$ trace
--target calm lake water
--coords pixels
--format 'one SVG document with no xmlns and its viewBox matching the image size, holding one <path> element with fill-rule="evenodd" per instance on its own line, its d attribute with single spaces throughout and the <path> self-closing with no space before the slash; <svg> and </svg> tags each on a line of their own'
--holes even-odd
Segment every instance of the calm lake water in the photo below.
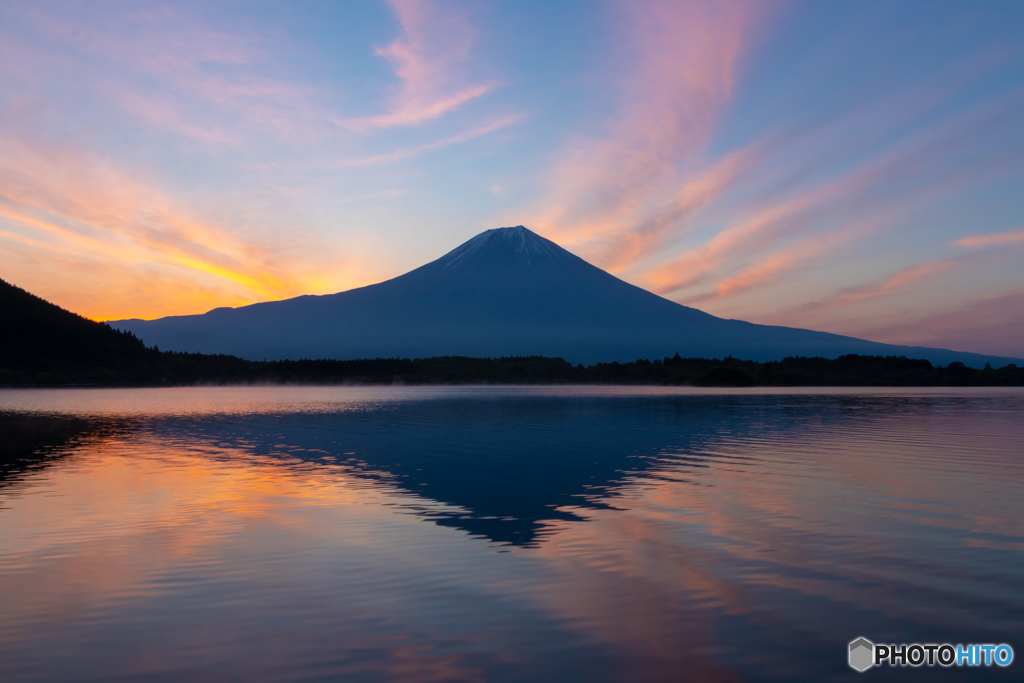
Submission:
<svg viewBox="0 0 1024 683">
<path fill-rule="evenodd" d="M 795 391 L 601 388 L 335 388 L 0 390 L 0 681 L 669 681 L 1008 680 L 1024 673 L 1024 660 L 1003 669 L 874 669 L 859 675 L 846 664 L 847 643 L 861 635 L 875 642 L 1008 643 L 1024 658 L 1024 393 L 1020 389 Z"/>
</svg>

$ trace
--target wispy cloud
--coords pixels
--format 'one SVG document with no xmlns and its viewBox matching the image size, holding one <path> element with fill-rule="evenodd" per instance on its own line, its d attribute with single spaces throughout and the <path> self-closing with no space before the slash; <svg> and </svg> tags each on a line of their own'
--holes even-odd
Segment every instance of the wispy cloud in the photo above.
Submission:
<svg viewBox="0 0 1024 683">
<path fill-rule="evenodd" d="M 763 8 L 737 2 L 665 2 L 619 2 L 614 20 L 622 34 L 620 59 L 631 64 L 621 82 L 618 112 L 603 135 L 579 137 L 560 153 L 548 176 L 550 191 L 530 222 L 557 240 L 570 245 L 581 245 L 604 265 L 617 268 L 646 255 L 664 243 L 680 219 L 713 201 L 751 163 L 751 153 L 739 153 L 708 164 L 701 156 L 735 87 L 735 72 L 749 34 Z"/>
<path fill-rule="evenodd" d="M 939 291 L 950 292 L 948 285 L 966 274 L 983 269 L 996 270 L 1001 263 L 1012 262 L 1021 251 L 1016 247 L 1011 249 L 974 251 L 953 256 L 928 260 L 902 268 L 864 284 L 840 289 L 832 294 L 761 316 L 759 322 L 810 327 L 816 327 L 811 321 L 827 321 L 826 327 L 836 332 L 896 343 L 926 343 L 926 335 L 916 341 L 911 338 L 894 339 L 878 337 L 877 330 L 910 329 L 909 325 L 893 322 L 886 324 L 881 320 L 904 320 L 928 317 L 920 311 L 933 310 L 937 302 L 926 304 L 922 301 L 921 293 L 941 287 Z M 887 299 L 905 299 L 908 295 L 919 300 L 918 305 L 913 307 L 895 307 Z M 960 305 L 955 294 L 939 299 L 942 305 L 955 307 Z M 848 307 L 857 307 L 854 315 L 844 314 L 839 310 Z M 964 291 L 964 296 L 972 296 Z"/>
<path fill-rule="evenodd" d="M 338 220 L 327 213 L 391 191 L 395 180 L 384 178 L 387 190 L 343 170 L 385 165 L 472 140 L 519 121 L 519 115 L 495 115 L 405 146 L 374 139 L 371 146 L 338 130 L 328 106 L 331 90 L 304 77 L 295 57 L 311 58 L 278 27 L 208 10 L 201 4 L 108 7 L 103 12 L 53 11 L 51 6 L 25 3 L 1 11 L 19 24 L 0 39 L 0 77 L 4 81 L 0 141 L 0 238 L 7 253 L 0 255 L 0 266 L 19 282 L 82 313 L 101 318 L 201 312 L 203 306 L 232 305 L 366 285 L 395 267 L 382 261 L 359 261 L 359 251 L 373 240 L 323 229 Z M 403 117 L 422 104 L 424 116 L 440 116 L 477 91 L 459 87 L 458 63 L 466 58 L 474 33 L 465 18 L 431 5 L 401 2 L 394 5 L 405 33 L 381 52 L 397 65 L 406 87 L 393 100 Z M 38 278 L 22 265 L 31 261 L 36 270 L 58 270 L 93 284 L 54 291 L 63 277 Z M 106 295 L 119 289 L 133 291 L 130 297 Z M 318 187 L 338 194 L 316 197 Z"/>
<path fill-rule="evenodd" d="M 1022 181 L 1024 88 L 1018 76 L 1024 53 L 992 13 L 974 23 L 976 32 L 954 30 L 964 10 L 940 10 L 911 49 L 901 39 L 904 19 L 871 25 L 869 10 L 841 10 L 857 22 L 836 22 L 836 11 L 776 12 L 775 0 L 621 0 L 568 6 L 397 0 L 382 12 L 314 3 L 287 10 L 264 4 L 241 6 L 196 2 L 78 4 L 47 0 L 0 2 L 0 272 L 44 294 L 63 281 L 61 303 L 96 316 L 158 315 L 363 285 L 424 261 L 442 240 L 455 244 L 474 225 L 524 223 L 636 284 L 718 314 L 867 336 L 876 327 L 1021 284 L 1015 267 L 1024 239 L 1012 194 Z M 536 21 L 555 29 L 522 35 Z M 486 145 L 488 155 L 460 153 Z"/>
<path fill-rule="evenodd" d="M 270 246 L 238 238 L 231 227 L 197 214 L 133 174 L 126 173 L 106 163 L 70 149 L 45 149 L 7 138 L 0 138 L 0 222 L 7 226 L 0 239 L 32 247 L 58 258 L 84 260 L 110 264 L 105 287 L 118 279 L 117 270 L 160 270 L 163 278 L 178 279 L 220 292 L 223 299 L 246 303 L 323 290 L 328 275 L 310 261 L 301 269 L 286 255 Z M 182 302 L 168 300 L 150 313 L 195 312 L 190 302 L 184 312 L 178 308 Z M 110 314 L 87 304 L 79 309 L 84 314 L 105 318 Z"/>
<path fill-rule="evenodd" d="M 359 132 L 403 126 L 413 126 L 436 119 L 489 92 L 495 87 L 494 83 L 460 84 L 455 72 L 458 65 L 466 60 L 475 37 L 475 31 L 464 16 L 450 12 L 426 0 L 389 0 L 402 29 L 402 36 L 385 46 L 376 48 L 375 53 L 388 61 L 401 81 L 400 88 L 391 96 L 387 112 L 370 116 L 333 119 L 338 125 Z"/>
<path fill-rule="evenodd" d="M 806 239 L 784 250 L 769 254 L 756 260 L 737 273 L 718 281 L 713 292 L 695 296 L 680 302 L 689 305 L 724 299 L 778 280 L 780 276 L 794 270 L 839 244 L 853 237 L 857 230 L 849 228 L 842 231 L 829 232 Z"/>
<path fill-rule="evenodd" d="M 395 162 L 411 158 L 421 154 L 464 142 L 480 137 L 522 120 L 523 115 L 514 115 L 501 118 L 455 135 L 427 143 L 402 148 L 383 154 L 360 158 L 337 161 L 333 166 L 340 168 L 361 167 Z"/>
<path fill-rule="evenodd" d="M 887 236 L 914 230 L 928 244 L 927 227 L 907 218 L 1005 173 L 1022 159 L 1019 146 L 990 144 L 1018 126 L 1011 113 L 1022 99 L 1020 88 L 1010 88 L 935 114 L 977 80 L 979 65 L 963 67 L 954 76 L 885 94 L 884 106 L 875 99 L 811 120 L 813 125 L 782 125 L 741 141 L 736 150 L 713 157 L 710 144 L 732 101 L 743 57 L 772 13 L 763 6 L 687 3 L 624 5 L 622 29 L 637 47 L 620 55 L 620 61 L 632 64 L 615 119 L 606 123 L 605 135 L 578 136 L 549 169 L 549 194 L 528 220 L 549 236 L 637 284 L 685 303 L 709 303 L 712 311 L 741 308 L 741 315 L 772 316 L 782 307 L 798 319 L 792 304 L 800 289 L 786 284 L 815 271 L 822 278 L 821 264 L 834 261 L 840 245 L 890 240 Z M 804 302 L 807 314 L 899 290 L 907 271 L 888 282 L 870 282 L 847 288 L 836 300 Z M 1019 233 L 966 239 L 961 246 L 1006 242 Z M 759 293 L 774 288 L 781 298 Z"/>
<path fill-rule="evenodd" d="M 331 114 L 320 100 L 322 93 L 290 76 L 284 67 L 278 67 L 281 46 L 265 35 L 222 30 L 205 19 L 199 7 L 182 4 L 149 7 L 120 7 L 108 13 L 76 13 L 76 9 L 21 5 L 12 13 L 35 33 L 31 37 L 7 36 L 0 47 L 0 72 L 30 88 L 38 82 L 48 82 L 80 109 L 104 108 L 120 120 L 127 114 L 149 127 L 216 146 L 250 147 L 265 140 L 313 140 L 338 132 L 329 122 Z"/>
<path fill-rule="evenodd" d="M 961 306 L 912 318 L 894 325 L 873 328 L 868 331 L 872 338 L 889 343 L 927 345 L 1014 357 L 1024 359 L 1024 288 L 1014 288 L 976 298 Z"/>
<path fill-rule="evenodd" d="M 861 286 L 845 288 L 826 298 L 808 302 L 796 308 L 795 312 L 801 314 L 809 314 L 821 311 L 839 308 L 879 298 L 901 290 L 913 282 L 936 275 L 947 270 L 957 263 L 955 257 L 924 262 L 898 270 L 881 281 Z"/>
<path fill-rule="evenodd" d="M 664 205 L 651 210 L 633 229 L 623 232 L 617 231 L 604 240 L 602 252 L 602 265 L 611 270 L 621 270 L 659 250 L 673 233 L 679 229 L 681 222 L 694 215 L 721 197 L 743 172 L 750 168 L 756 154 L 754 149 L 748 149 L 728 155 L 718 162 L 701 171 L 680 179 L 680 186 L 676 194 Z"/>
<path fill-rule="evenodd" d="M 935 124 L 830 178 L 811 184 L 768 188 L 744 197 L 721 210 L 726 216 L 737 215 L 702 244 L 637 273 L 635 279 L 659 294 L 670 295 L 678 292 L 685 303 L 721 301 L 750 288 L 750 282 L 763 287 L 796 269 L 818 261 L 834 246 L 845 242 L 873 238 L 892 230 L 909 214 L 980 183 L 1021 159 L 1021 150 L 993 148 L 981 161 L 975 156 L 973 165 L 952 164 L 949 160 L 975 146 L 978 127 L 996 133 L 1009 123 L 1004 115 L 1006 100 L 983 103 L 958 117 Z M 772 168 L 772 159 L 802 143 L 799 134 L 780 142 L 765 143 L 758 156 L 757 175 L 770 178 L 779 172 Z M 828 306 L 846 305 L 857 297 L 870 297 L 879 283 L 870 283 L 853 288 Z M 1004 243 L 1016 239 L 1017 232 L 968 239 L 965 244 Z M 714 291 L 695 294 L 685 290 L 714 282 Z M 826 303 L 808 302 L 807 314 L 821 310 Z M 757 317 L 763 320 L 775 314 L 766 312 L 762 300 Z M 786 314 L 797 325 L 793 317 L 797 309 L 789 307 Z M 826 154 L 836 154 L 836 149 L 827 149 Z"/>
<path fill-rule="evenodd" d="M 807 197 L 800 197 L 765 209 L 746 219 L 721 231 L 703 246 L 690 250 L 644 274 L 644 281 L 654 291 L 661 294 L 668 294 L 706 282 L 729 259 L 759 254 L 774 243 L 798 232 L 803 228 L 806 221 L 802 214 L 808 210 L 810 203 Z"/>
<path fill-rule="evenodd" d="M 956 246 L 967 247 L 980 247 L 1020 242 L 1024 242 L 1024 229 L 1021 230 L 973 236 L 961 239 L 955 242 Z"/>
</svg>

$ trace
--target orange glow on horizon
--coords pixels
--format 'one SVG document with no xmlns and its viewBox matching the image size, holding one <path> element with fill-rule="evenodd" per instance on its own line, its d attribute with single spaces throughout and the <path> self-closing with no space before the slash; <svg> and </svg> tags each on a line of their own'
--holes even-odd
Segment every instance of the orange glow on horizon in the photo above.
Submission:
<svg viewBox="0 0 1024 683">
<path fill-rule="evenodd" d="M 0 204 L 0 218 L 8 227 L 0 231 L 0 243 L 23 258 L 10 260 L 0 277 L 62 307 L 94 320 L 146 318 L 203 313 L 220 306 L 238 306 L 308 294 L 329 294 L 383 280 L 356 258 L 332 259 L 330 253 L 299 256 L 237 237 L 231 229 L 193 212 L 142 179 L 68 149 L 49 149 L 1 138 L 0 183 L 5 198 Z M 44 257 L 51 266 L 39 272 Z"/>
</svg>

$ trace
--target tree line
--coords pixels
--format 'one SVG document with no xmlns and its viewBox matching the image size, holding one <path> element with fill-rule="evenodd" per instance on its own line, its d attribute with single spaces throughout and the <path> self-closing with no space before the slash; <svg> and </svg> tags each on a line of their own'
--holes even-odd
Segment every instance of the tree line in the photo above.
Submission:
<svg viewBox="0 0 1024 683">
<path fill-rule="evenodd" d="M 60 361 L 31 363 L 29 367 L 0 366 L 0 385 L 11 386 L 160 386 L 258 384 L 413 384 L 590 384 L 722 387 L 871 386 L 1024 386 L 1024 369 L 1012 364 L 998 369 L 974 369 L 957 362 L 935 367 L 929 361 L 895 357 L 847 355 L 836 359 L 792 357 L 776 362 L 756 362 L 732 358 L 714 359 L 672 357 L 623 363 L 572 364 L 560 358 L 534 357 L 475 358 L 452 356 L 416 359 L 390 358 L 351 360 L 303 360 L 251 361 L 232 356 L 170 352 L 147 348 L 145 354 L 128 356 L 111 365 L 82 365 Z"/>
</svg>

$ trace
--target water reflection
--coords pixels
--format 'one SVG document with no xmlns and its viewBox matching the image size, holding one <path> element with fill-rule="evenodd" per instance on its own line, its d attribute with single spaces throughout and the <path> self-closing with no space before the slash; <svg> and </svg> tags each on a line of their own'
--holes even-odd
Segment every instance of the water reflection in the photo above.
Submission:
<svg viewBox="0 0 1024 683">
<path fill-rule="evenodd" d="M 668 463 L 662 453 L 668 450 L 685 451 L 699 448 L 722 430 L 746 432 L 757 427 L 757 421 L 736 420 L 743 408 L 742 400 L 669 402 L 652 398 L 588 399 L 526 397 L 519 400 L 464 398 L 397 404 L 381 409 L 361 411 L 273 414 L 254 416 L 209 416 L 196 420 L 165 420 L 151 426 L 162 439 L 209 443 L 212 447 L 246 451 L 254 455 L 335 465 L 352 475 L 390 484 L 424 499 L 424 504 L 404 507 L 445 526 L 456 527 L 498 543 L 535 545 L 553 528 L 550 522 L 582 520 L 578 511 L 611 507 L 624 487 L 658 474 Z M 673 467 L 701 467 L 698 457 L 687 464 L 675 457 Z M 774 427 L 795 430 L 796 422 Z"/>
<path fill-rule="evenodd" d="M 338 390 L 85 395 L 18 398 L 34 410 L 10 413 L 13 398 L 0 394 L 5 443 L 19 443 L 0 476 L 0 660 L 3 680 L 225 680 L 822 680 L 847 678 L 844 644 L 859 634 L 880 641 L 1012 641 L 1024 619 L 1024 532 L 1019 494 L 1024 483 L 1024 396 L 1019 392 L 976 392 L 791 395 L 472 390 L 434 392 Z M 928 679 L 963 676 L 963 671 L 929 670 Z M 906 672 L 881 670 L 869 674 L 882 680 Z"/>
<path fill-rule="evenodd" d="M 65 416 L 48 416 L 28 414 L 0 413 L 0 433 L 3 437 L 0 441 L 0 488 L 10 481 L 20 478 L 27 472 L 44 467 L 54 452 L 60 452 L 71 443 L 89 431 L 90 424 L 87 420 Z"/>
</svg>

